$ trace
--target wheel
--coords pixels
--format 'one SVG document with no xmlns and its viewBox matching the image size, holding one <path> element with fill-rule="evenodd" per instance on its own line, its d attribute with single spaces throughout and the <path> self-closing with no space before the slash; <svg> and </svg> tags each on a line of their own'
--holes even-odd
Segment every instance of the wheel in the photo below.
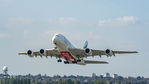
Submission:
<svg viewBox="0 0 149 84">
<path fill-rule="evenodd" d="M 77 62 L 81 62 L 80 58 L 79 60 L 78 58 Z"/>
<path fill-rule="evenodd" d="M 64 61 L 64 64 L 69 64 L 69 62 L 68 61 Z"/>
<path fill-rule="evenodd" d="M 72 63 L 77 63 L 77 61 L 72 61 Z"/>
</svg>

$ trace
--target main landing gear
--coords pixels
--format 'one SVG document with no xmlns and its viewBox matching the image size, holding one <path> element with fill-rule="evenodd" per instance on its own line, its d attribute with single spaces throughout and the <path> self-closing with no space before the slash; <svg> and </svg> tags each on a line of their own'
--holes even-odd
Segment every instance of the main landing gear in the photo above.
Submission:
<svg viewBox="0 0 149 84">
<path fill-rule="evenodd" d="M 72 64 L 78 64 L 76 63 L 81 62 L 81 60 L 79 59 L 77 60 L 72 61 Z M 64 60 L 64 64 L 68 64 L 70 63 L 66 60 L 65 62 Z"/>
<path fill-rule="evenodd" d="M 72 62 L 72 63 L 77 64 L 77 61 L 75 60 L 73 61 Z"/>
<path fill-rule="evenodd" d="M 64 64 L 69 64 L 69 62 L 68 61 L 64 61 Z"/>
<path fill-rule="evenodd" d="M 56 61 L 58 62 L 62 62 L 62 60 L 60 59 L 58 60 Z"/>
<path fill-rule="evenodd" d="M 64 64 L 69 64 L 69 62 L 68 61 L 64 61 Z M 72 61 L 73 64 L 77 64 L 77 61 Z"/>
<path fill-rule="evenodd" d="M 79 59 L 77 60 L 72 61 L 72 63 L 77 64 L 79 62 L 81 62 L 81 60 Z"/>
<path fill-rule="evenodd" d="M 80 58 L 79 60 L 78 58 L 77 62 L 81 62 Z"/>
<path fill-rule="evenodd" d="M 64 64 L 69 64 L 69 62 L 68 61 L 64 61 Z M 73 64 L 77 64 L 77 61 L 72 61 Z"/>
</svg>

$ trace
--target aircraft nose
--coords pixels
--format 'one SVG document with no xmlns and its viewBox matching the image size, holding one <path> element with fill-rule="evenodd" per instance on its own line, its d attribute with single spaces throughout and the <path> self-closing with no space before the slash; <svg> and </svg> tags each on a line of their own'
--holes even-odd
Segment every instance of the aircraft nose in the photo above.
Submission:
<svg viewBox="0 0 149 84">
<path fill-rule="evenodd" d="M 58 39 L 58 35 L 56 34 L 55 34 L 52 39 L 52 41 L 55 45 Z"/>
</svg>

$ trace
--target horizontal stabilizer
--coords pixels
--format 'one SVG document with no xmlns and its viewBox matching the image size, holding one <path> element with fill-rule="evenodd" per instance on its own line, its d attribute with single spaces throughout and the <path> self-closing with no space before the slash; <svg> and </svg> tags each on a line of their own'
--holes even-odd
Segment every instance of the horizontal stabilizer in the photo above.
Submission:
<svg viewBox="0 0 149 84">
<path fill-rule="evenodd" d="M 84 60 L 84 63 L 87 64 L 108 64 L 108 62 L 104 61 L 94 61 L 88 60 Z"/>
<path fill-rule="evenodd" d="M 19 55 L 27 55 L 27 53 L 23 52 L 19 53 L 17 54 Z"/>
</svg>

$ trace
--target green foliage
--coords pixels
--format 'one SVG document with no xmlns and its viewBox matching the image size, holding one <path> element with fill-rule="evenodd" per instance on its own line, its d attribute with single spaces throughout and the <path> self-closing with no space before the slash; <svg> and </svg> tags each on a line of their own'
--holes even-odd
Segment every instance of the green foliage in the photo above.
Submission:
<svg viewBox="0 0 149 84">
<path fill-rule="evenodd" d="M 9 79 L 2 79 L 0 80 L 0 84 L 31 84 L 30 79 L 21 79 L 15 78 L 17 79 L 11 78 Z"/>
<path fill-rule="evenodd" d="M 98 84 L 106 84 L 101 80 L 95 80 L 95 82 L 93 83 Z"/>
<path fill-rule="evenodd" d="M 62 78 L 54 80 L 50 79 L 45 80 L 43 79 L 38 78 L 40 79 L 30 79 L 32 80 L 25 78 L 9 78 L 7 79 L 0 79 L 0 84 L 148 84 L 144 81 L 140 81 L 136 82 L 120 80 L 111 80 L 107 79 L 109 80 L 97 79 L 80 79 L 66 78 Z"/>
</svg>

